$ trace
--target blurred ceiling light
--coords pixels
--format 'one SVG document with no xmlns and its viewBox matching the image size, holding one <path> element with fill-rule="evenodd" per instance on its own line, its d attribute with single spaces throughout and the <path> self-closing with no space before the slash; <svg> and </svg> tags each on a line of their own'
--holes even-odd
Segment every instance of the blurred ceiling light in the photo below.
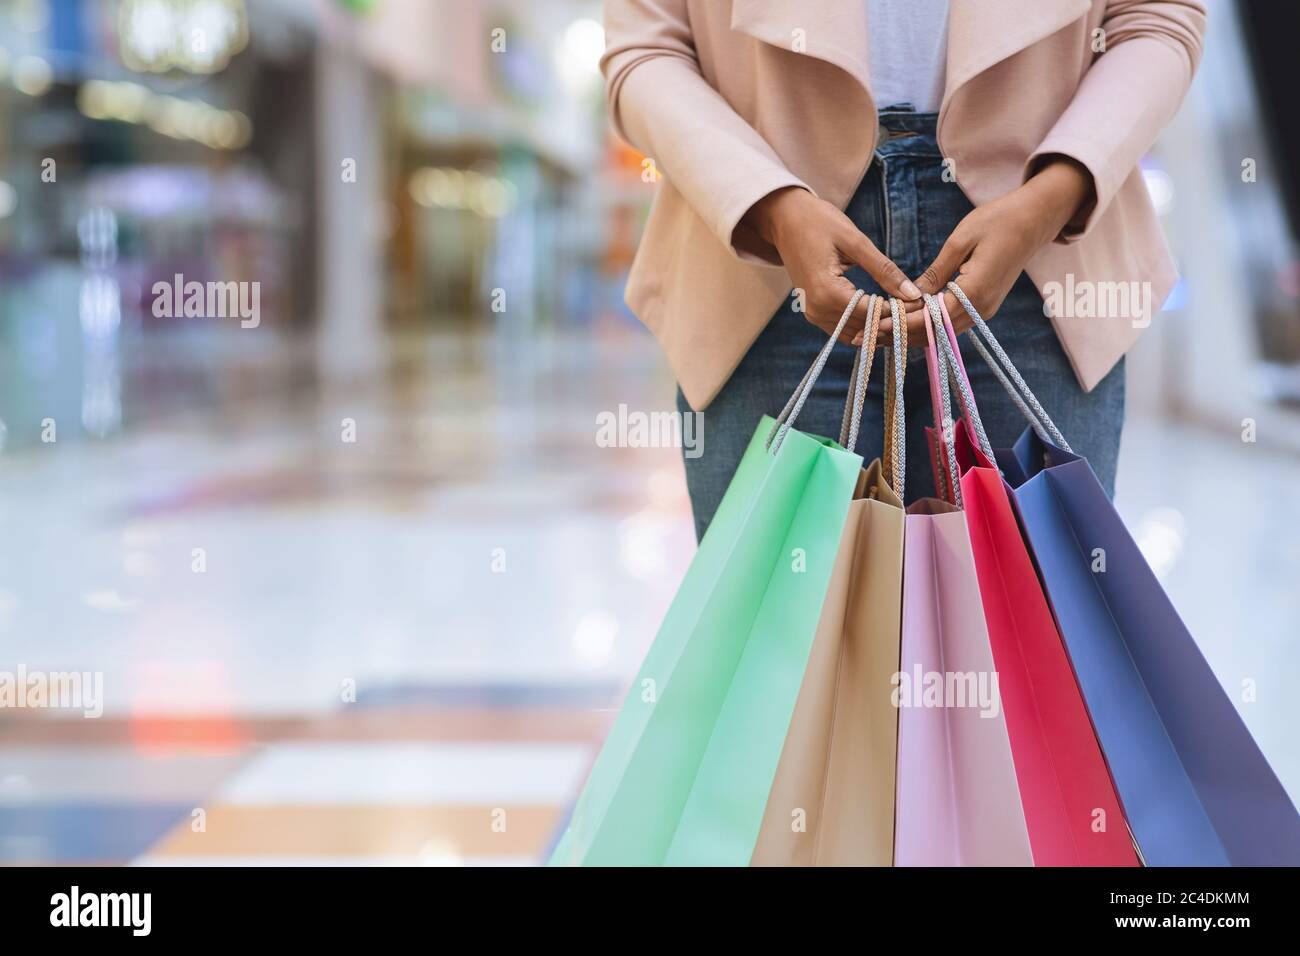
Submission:
<svg viewBox="0 0 1300 956">
<path fill-rule="evenodd" d="M 555 67 L 564 85 L 575 91 L 594 87 L 599 76 L 599 63 L 605 47 L 605 35 L 601 24 L 593 19 L 584 18 L 573 21 L 567 28 L 555 51 Z"/>
<path fill-rule="evenodd" d="M 599 64 L 605 48 L 605 35 L 602 25 L 594 19 L 582 18 L 571 23 L 564 33 L 564 51 L 576 66 L 593 75 L 599 75 Z"/>
<path fill-rule="evenodd" d="M 98 344 L 99 354 L 90 353 L 93 357 L 83 376 L 81 412 L 81 425 L 88 434 L 102 438 L 121 427 L 122 407 L 120 389 L 120 376 L 115 339 L 106 339 Z M 105 599 L 110 602 L 100 609 L 132 610 L 138 601 L 127 601 L 115 606 L 110 603 L 117 593 L 110 590 Z M 83 595 L 83 600 L 91 606 L 95 605 Z"/>
<path fill-rule="evenodd" d="M 179 101 L 171 97 L 160 97 L 148 118 L 147 123 L 153 130 L 165 136 L 178 139 L 191 138 L 185 128 L 186 121 L 183 107 Z"/>
<path fill-rule="evenodd" d="M 232 150 L 244 148 L 252 139 L 252 122 L 243 112 L 223 110 L 203 102 L 157 93 L 138 83 L 92 80 L 83 85 L 78 94 L 77 103 L 79 111 L 88 118 L 147 125 L 162 135 L 177 139 L 199 142 L 215 149 Z"/>
<path fill-rule="evenodd" d="M 6 181 L 0 180 L 0 219 L 7 218 L 13 214 L 17 206 L 17 193 L 13 186 Z"/>
<path fill-rule="evenodd" d="M 1176 563 L 1183 549 L 1186 531 L 1186 521 L 1182 514 L 1175 509 L 1167 507 L 1159 507 L 1144 515 L 1140 522 L 1135 536 L 1140 550 L 1158 578 L 1164 578 Z"/>
<path fill-rule="evenodd" d="M 452 168 L 424 167 L 413 172 L 407 189 L 414 201 L 425 208 L 467 210 L 488 218 L 498 218 L 509 212 L 516 204 L 518 192 L 512 181 L 473 170 L 464 170 Z"/>
<path fill-rule="evenodd" d="M 102 268 L 115 262 L 117 257 L 119 229 L 116 214 L 109 208 L 102 206 L 94 206 L 86 211 L 78 220 L 77 231 L 82 263 L 92 268 Z"/>
<path fill-rule="evenodd" d="M 234 149 L 246 144 L 251 137 L 251 122 L 241 114 L 223 113 L 212 120 L 213 125 L 210 131 L 213 142 L 219 149 Z"/>
<path fill-rule="evenodd" d="M 491 177 L 484 177 L 476 189 L 469 192 L 468 201 L 471 210 L 483 216 L 496 218 L 503 215 L 509 205 L 509 196 L 505 183 L 501 180 Z"/>
<path fill-rule="evenodd" d="M 652 579 L 663 571 L 667 563 L 664 523 L 654 511 L 648 509 L 627 517 L 618 525 L 618 552 L 620 565 L 630 577 L 640 580 Z"/>
<path fill-rule="evenodd" d="M 592 611 L 583 616 L 578 623 L 572 638 L 573 651 L 579 665 L 591 669 L 599 668 L 609 663 L 613 656 L 615 642 L 619 629 L 619 622 L 611 615 L 602 611 Z"/>
<path fill-rule="evenodd" d="M 101 588 L 83 593 L 81 598 L 84 605 L 95 610 L 110 612 L 127 612 L 135 610 L 139 604 L 139 600 L 125 598 L 114 588 Z"/>
<path fill-rule="evenodd" d="M 91 81 L 80 88 L 78 92 L 77 101 L 78 110 L 86 117 L 97 120 L 110 119 L 110 112 L 105 97 L 107 84 L 96 81 Z"/>
<path fill-rule="evenodd" d="M 211 74 L 224 69 L 233 57 L 246 48 L 249 37 L 247 12 L 243 0 L 123 0 L 119 10 L 117 28 L 122 61 L 129 68 L 138 72 L 162 73 L 176 68 L 198 74 Z"/>
<path fill-rule="evenodd" d="M 1143 176 L 1147 189 L 1158 215 L 1164 215 L 1172 208 L 1174 199 L 1175 189 L 1172 179 L 1167 172 L 1157 169 L 1143 169 Z"/>
<path fill-rule="evenodd" d="M 177 12 L 168 0 L 126 0 L 119 9 L 118 31 L 124 59 L 130 61 L 127 65 L 137 65 L 147 69 L 152 63 L 162 63 L 169 66 L 171 53 L 178 31 Z"/>
<path fill-rule="evenodd" d="M 27 55 L 20 57 L 13 63 L 12 74 L 13 84 L 21 92 L 30 96 L 40 96 L 49 89 L 53 81 L 53 72 L 49 63 L 40 57 Z"/>
<path fill-rule="evenodd" d="M 120 326 L 121 319 L 120 306 L 121 299 L 120 288 L 116 280 L 110 276 L 91 274 L 83 281 L 80 292 L 79 314 L 80 322 L 84 335 L 91 339 L 113 338 Z"/>
</svg>

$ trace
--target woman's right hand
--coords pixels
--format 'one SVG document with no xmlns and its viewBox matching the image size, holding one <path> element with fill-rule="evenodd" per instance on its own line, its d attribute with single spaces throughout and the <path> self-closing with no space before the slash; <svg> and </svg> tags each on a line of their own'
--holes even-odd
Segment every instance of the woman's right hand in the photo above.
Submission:
<svg viewBox="0 0 1300 956">
<path fill-rule="evenodd" d="M 788 187 L 769 194 L 747 211 L 746 223 L 777 251 L 798 293 L 802 289 L 806 320 L 832 335 L 856 287 L 843 274 L 856 264 L 866 271 L 887 294 L 909 301 L 920 299 L 920 292 L 913 282 L 861 232 L 841 210 L 800 187 Z M 867 317 L 867 298 L 862 297 L 839 339 L 848 345 L 863 328 Z"/>
</svg>

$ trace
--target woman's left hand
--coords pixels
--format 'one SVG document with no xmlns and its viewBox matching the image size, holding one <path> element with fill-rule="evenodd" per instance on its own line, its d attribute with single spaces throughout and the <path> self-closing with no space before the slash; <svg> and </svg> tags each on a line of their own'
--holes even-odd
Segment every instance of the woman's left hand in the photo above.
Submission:
<svg viewBox="0 0 1300 956">
<path fill-rule="evenodd" d="M 985 320 L 996 312 L 1033 255 L 1092 205 L 1094 194 L 1092 177 L 1081 165 L 1065 157 L 1051 157 L 1025 184 L 997 199 L 974 209 L 958 224 L 931 265 L 915 282 L 923 293 L 935 294 L 944 290 L 948 281 L 955 280 Z M 926 319 L 923 302 L 914 304 L 907 314 L 907 341 L 911 344 L 924 343 Z M 974 323 L 950 292 L 944 292 L 946 305 L 956 331 L 962 333 Z M 887 309 L 880 320 L 879 333 L 886 344 L 892 335 L 892 323 Z"/>
</svg>

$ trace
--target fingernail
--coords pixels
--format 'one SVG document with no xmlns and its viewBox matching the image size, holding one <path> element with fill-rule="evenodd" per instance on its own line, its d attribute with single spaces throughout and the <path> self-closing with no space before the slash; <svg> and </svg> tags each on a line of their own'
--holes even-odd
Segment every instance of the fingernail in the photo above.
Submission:
<svg viewBox="0 0 1300 956">
<path fill-rule="evenodd" d="M 860 346 L 862 343 L 862 333 L 858 333 L 853 339 L 851 344 L 854 346 Z"/>
<path fill-rule="evenodd" d="M 917 299 L 921 298 L 921 293 L 918 287 L 910 280 L 904 280 L 900 287 L 900 291 L 903 296 L 908 299 Z"/>
</svg>

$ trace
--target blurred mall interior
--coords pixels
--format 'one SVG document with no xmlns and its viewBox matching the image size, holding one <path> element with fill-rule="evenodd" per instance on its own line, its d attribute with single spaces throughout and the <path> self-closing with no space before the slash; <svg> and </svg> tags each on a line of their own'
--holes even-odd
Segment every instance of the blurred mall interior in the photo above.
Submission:
<svg viewBox="0 0 1300 956">
<path fill-rule="evenodd" d="M 620 406 L 672 409 L 674 385 L 653 343 L 622 303 L 622 286 L 656 183 L 608 129 L 598 62 L 604 43 L 597 0 L 0 0 L 0 670 L 102 674 L 102 715 L 31 706 L 0 708 L 0 863 L 537 863 L 552 840 L 694 548 L 678 451 L 597 447 L 596 413 Z M 1117 504 L 1293 798 L 1300 798 L 1299 701 L 1287 679 L 1300 672 L 1300 268 L 1299 117 L 1289 106 L 1296 8 L 1215 0 L 1204 62 L 1187 102 L 1143 166 L 1184 278 L 1133 355 Z M 227 315 L 159 307 L 155 284 L 178 277 L 250 290 Z"/>
</svg>

